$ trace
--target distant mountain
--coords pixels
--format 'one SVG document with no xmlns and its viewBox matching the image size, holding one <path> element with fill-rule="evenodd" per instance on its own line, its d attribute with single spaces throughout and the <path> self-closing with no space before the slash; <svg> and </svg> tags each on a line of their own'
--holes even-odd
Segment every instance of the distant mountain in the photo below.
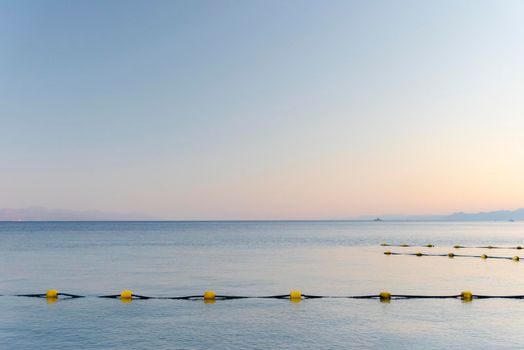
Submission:
<svg viewBox="0 0 524 350">
<path fill-rule="evenodd" d="M 445 220 L 464 221 L 473 221 L 477 220 L 488 221 L 497 221 L 520 220 L 524 220 L 524 208 L 520 208 L 512 211 L 508 210 L 502 210 L 489 212 L 471 213 L 466 213 L 460 212 L 445 216 Z"/>
<path fill-rule="evenodd" d="M 94 210 L 82 211 L 59 209 L 51 209 L 40 207 L 29 207 L 31 208 L 15 209 L 0 209 L 0 221 L 123 221 L 154 220 L 157 219 L 147 214 L 139 213 L 131 213 L 107 212 Z"/>
<path fill-rule="evenodd" d="M 409 220 L 432 221 L 501 221 L 520 220 L 524 221 L 524 208 L 513 210 L 503 210 L 487 212 L 471 213 L 458 212 L 447 215 L 389 215 L 379 216 L 383 220 Z M 373 220 L 378 216 L 368 216 L 361 217 L 361 219 L 368 220 Z"/>
<path fill-rule="evenodd" d="M 147 214 L 141 213 L 135 213 L 109 212 L 94 210 L 80 211 L 61 209 L 50 209 L 42 207 L 31 207 L 19 209 L 0 209 L 0 221 L 134 221 L 163 220 Z M 375 220 L 379 218 L 381 219 L 376 221 L 389 220 L 406 220 L 429 221 L 509 221 L 513 220 L 518 221 L 524 221 L 524 208 L 513 210 L 503 210 L 487 212 L 471 213 L 459 212 L 445 215 L 372 215 L 359 217 L 358 220 Z"/>
</svg>

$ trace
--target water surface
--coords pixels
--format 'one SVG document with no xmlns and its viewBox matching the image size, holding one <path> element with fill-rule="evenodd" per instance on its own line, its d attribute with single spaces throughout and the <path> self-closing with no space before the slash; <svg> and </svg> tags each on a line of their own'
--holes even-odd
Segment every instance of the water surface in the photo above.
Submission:
<svg viewBox="0 0 524 350">
<path fill-rule="evenodd" d="M 300 289 L 303 293 L 335 296 L 371 294 L 384 290 L 400 294 L 456 294 L 465 289 L 480 294 L 524 294 L 524 261 L 467 259 L 434 257 L 385 256 L 379 244 L 384 241 L 392 243 L 435 244 L 436 248 L 386 248 L 398 252 L 449 252 L 454 244 L 473 245 L 524 245 L 524 223 L 365 222 L 87 222 L 83 223 L 0 223 L 0 295 L 0 348 L 11 349 L 130 349 L 171 349 L 368 348 L 404 349 L 409 348 L 519 348 L 524 339 L 519 326 L 523 320 L 524 301 L 492 299 L 464 303 L 459 300 L 395 300 L 390 303 L 381 303 L 376 300 L 333 299 L 309 300 L 294 304 L 284 300 L 256 299 L 224 301 L 208 304 L 198 301 L 146 300 L 124 304 L 117 300 L 97 299 L 95 295 L 114 294 L 128 288 L 139 294 L 159 296 L 193 295 L 211 289 L 220 294 L 247 295 L 286 294 L 292 289 Z M 11 295 L 44 292 L 49 288 L 89 296 L 85 299 L 63 300 L 50 305 L 43 299 L 22 298 Z M 515 250 L 462 249 L 461 253 L 513 256 L 522 252 Z"/>
</svg>

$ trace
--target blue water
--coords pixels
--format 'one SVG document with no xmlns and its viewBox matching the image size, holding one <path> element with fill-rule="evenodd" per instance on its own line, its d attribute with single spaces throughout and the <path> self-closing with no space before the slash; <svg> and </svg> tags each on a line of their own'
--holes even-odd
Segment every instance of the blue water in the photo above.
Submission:
<svg viewBox="0 0 524 350">
<path fill-rule="evenodd" d="M 336 296 L 378 293 L 383 290 L 401 294 L 456 294 L 465 289 L 480 294 L 524 294 L 524 263 L 507 260 L 400 256 L 384 256 L 380 242 L 421 244 L 433 243 L 435 248 L 386 248 L 391 251 L 441 253 L 455 251 L 451 245 L 524 245 L 524 223 L 331 222 L 99 222 L 95 223 L 0 223 L 0 300 L 0 349 L 264 349 L 283 348 L 312 349 L 325 348 L 450 349 L 522 348 L 524 336 L 519 327 L 524 320 L 524 301 L 493 299 L 465 303 L 458 300 L 394 300 L 387 304 L 374 300 L 336 299 L 305 300 L 293 304 L 289 300 L 257 299 L 233 300 L 206 304 L 201 301 L 166 300 L 135 300 L 128 304 L 112 299 L 98 299 L 96 295 L 117 294 L 124 289 L 131 289 L 138 294 L 158 296 L 176 296 L 200 294 L 206 290 L 215 290 L 218 294 L 249 295 L 283 294 L 298 288 L 304 293 Z M 64 292 L 84 295 L 88 298 L 47 303 L 45 299 L 15 297 L 14 294 L 41 293 L 52 287 Z M 511 250 L 463 249 L 459 253 L 513 256 L 523 251 Z"/>
</svg>

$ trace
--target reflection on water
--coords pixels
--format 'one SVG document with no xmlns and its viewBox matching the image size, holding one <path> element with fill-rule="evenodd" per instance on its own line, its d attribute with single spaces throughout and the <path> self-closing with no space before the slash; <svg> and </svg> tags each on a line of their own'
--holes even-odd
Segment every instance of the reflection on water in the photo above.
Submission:
<svg viewBox="0 0 524 350">
<path fill-rule="evenodd" d="M 523 223 L 391 223 L 307 222 L 241 223 L 0 223 L 0 294 L 42 293 L 54 287 L 62 292 L 85 295 L 117 294 L 128 288 L 141 295 L 172 296 L 201 294 L 206 290 L 215 290 L 217 294 L 244 295 L 285 294 L 294 289 L 310 294 L 337 296 L 367 294 L 389 291 L 394 294 L 457 294 L 466 289 L 478 294 L 524 294 L 524 262 L 508 260 L 383 255 L 383 251 L 479 254 L 494 254 L 486 249 L 452 249 L 453 244 L 476 245 L 522 245 Z M 519 329 L 524 314 L 518 311 L 524 304 L 522 300 L 475 300 L 469 304 L 458 300 L 392 300 L 389 304 L 373 300 L 329 299 L 307 300 L 297 303 L 281 300 L 258 299 L 219 301 L 213 303 L 177 300 L 135 300 L 127 304 L 111 299 L 85 298 L 48 303 L 45 299 L 21 298 L 3 295 L 0 299 L 0 348 L 32 349 L 38 345 L 39 349 L 138 348 L 179 349 L 206 348 L 371 348 L 484 348 L 488 347 L 517 348 L 524 338 Z M 435 244 L 435 248 L 379 247 L 382 241 L 394 243 Z M 521 251 L 497 250 L 495 255 L 510 256 L 519 255 Z"/>
</svg>

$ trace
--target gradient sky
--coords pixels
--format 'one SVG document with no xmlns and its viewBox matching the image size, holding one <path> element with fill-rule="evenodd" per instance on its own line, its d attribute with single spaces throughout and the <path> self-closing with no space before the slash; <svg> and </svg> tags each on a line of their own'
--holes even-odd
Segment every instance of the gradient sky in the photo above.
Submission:
<svg viewBox="0 0 524 350">
<path fill-rule="evenodd" d="M 138 211 L 169 219 L 306 219 L 354 217 L 365 214 L 419 214 L 518 208 L 524 205 L 524 1 L 65 1 L 0 1 L 0 208 L 38 206 L 79 210 Z"/>
</svg>

